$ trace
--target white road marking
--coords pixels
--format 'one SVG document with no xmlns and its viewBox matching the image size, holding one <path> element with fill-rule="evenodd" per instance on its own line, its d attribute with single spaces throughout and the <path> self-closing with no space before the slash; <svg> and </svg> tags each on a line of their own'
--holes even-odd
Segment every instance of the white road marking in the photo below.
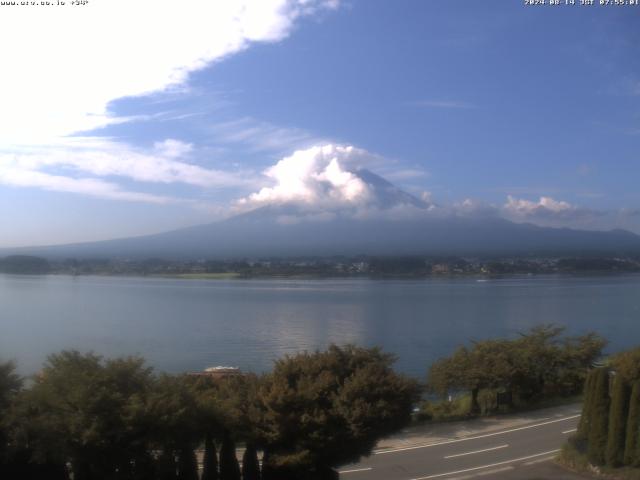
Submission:
<svg viewBox="0 0 640 480">
<path fill-rule="evenodd" d="M 572 429 L 568 430 L 562 432 L 562 434 L 567 434 L 572 433 L 577 431 L 577 428 Z"/>
<path fill-rule="evenodd" d="M 499 435 L 515 432 L 547 425 L 574 419 L 580 417 L 580 414 L 539 423 L 511 429 L 503 431 L 495 432 L 471 437 L 467 437 L 459 439 L 454 439 L 445 441 L 422 445 L 392 449 L 374 452 L 373 455 L 378 455 L 425 448 L 478 439 L 486 438 Z"/>
<path fill-rule="evenodd" d="M 373 469 L 370 467 L 366 468 L 364 468 L 348 470 L 339 471 L 338 473 L 341 474 L 354 473 L 359 472 L 370 471 Z"/>
<path fill-rule="evenodd" d="M 493 475 L 497 473 L 513 470 L 515 468 L 512 466 L 509 466 L 496 469 L 485 471 L 487 472 L 476 473 L 464 476 L 450 478 L 449 480 L 466 480 L 483 476 Z"/>
<path fill-rule="evenodd" d="M 484 476 L 491 475 L 502 472 L 512 470 L 515 468 L 512 466 L 506 466 L 508 467 L 504 467 L 483 472 L 477 474 L 474 476 Z"/>
<path fill-rule="evenodd" d="M 548 455 L 559 452 L 561 450 L 557 449 L 555 450 L 518 458 L 514 459 L 476 467 L 450 472 L 431 475 L 428 476 L 418 477 L 411 480 L 424 480 L 452 475 L 474 471 L 517 462 L 534 458 Z"/>
<path fill-rule="evenodd" d="M 534 465 L 536 464 L 550 461 L 554 459 L 554 456 L 550 456 L 548 457 L 547 457 L 539 459 L 524 463 L 525 466 L 529 466 Z"/>
<path fill-rule="evenodd" d="M 463 456 L 492 451 L 500 449 L 506 448 L 510 445 L 507 444 L 503 444 L 505 445 L 502 445 L 490 448 L 463 453 L 446 456 L 443 458 L 448 459 L 455 458 Z"/>
</svg>

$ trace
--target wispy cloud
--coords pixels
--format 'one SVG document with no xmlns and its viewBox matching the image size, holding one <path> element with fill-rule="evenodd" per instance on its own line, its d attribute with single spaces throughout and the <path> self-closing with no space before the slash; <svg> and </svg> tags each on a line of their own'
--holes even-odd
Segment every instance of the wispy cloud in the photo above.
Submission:
<svg viewBox="0 0 640 480">
<path fill-rule="evenodd" d="M 205 167 L 188 162 L 193 150 L 193 145 L 173 139 L 155 143 L 152 148 L 143 149 L 102 138 L 83 138 L 66 139 L 49 145 L 22 147 L 15 147 L 9 152 L 0 153 L 0 183 L 17 187 L 29 187 L 62 192 L 68 192 L 118 200 L 154 203 L 191 203 L 188 198 L 178 199 L 173 197 L 151 194 L 140 191 L 131 191 L 118 185 L 123 181 L 133 182 L 142 190 L 145 184 L 182 184 L 203 189 L 238 188 L 254 188 L 261 183 L 258 174 L 252 171 L 239 169 L 231 171 Z"/>
<path fill-rule="evenodd" d="M 419 168 L 401 168 L 394 170 L 390 171 L 384 175 L 388 180 L 400 182 L 405 181 L 428 178 L 431 174 L 429 172 L 423 169 Z"/>
<path fill-rule="evenodd" d="M 140 182 L 168 184 L 173 183 L 181 183 L 205 188 L 222 187 L 253 186 L 251 171 L 233 172 L 203 167 L 184 160 L 191 151 L 192 145 L 171 139 L 156 143 L 152 149 L 145 150 L 105 139 L 95 138 L 76 138 L 60 144 L 31 147 L 23 147 L 10 154 L 0 154 L 0 170 L 17 169 L 36 171 L 53 168 L 64 168 L 70 173 L 90 174 L 97 177 L 121 177 Z"/>
<path fill-rule="evenodd" d="M 591 174 L 595 171 L 595 167 L 593 165 L 584 163 L 584 164 L 579 165 L 577 169 L 577 173 L 581 176 L 587 176 Z"/>
<path fill-rule="evenodd" d="M 252 152 L 269 152 L 282 153 L 324 142 L 319 138 L 300 128 L 278 126 L 268 122 L 258 120 L 251 117 L 240 118 L 214 124 L 209 129 L 216 142 L 231 144 L 241 144 L 247 147 Z"/>
<path fill-rule="evenodd" d="M 20 168 L 0 168 L 0 184 L 15 187 L 26 187 L 43 189 L 50 191 L 80 194 L 93 197 L 115 200 L 139 202 L 158 204 L 178 203 L 183 201 L 175 198 L 125 190 L 116 184 L 92 178 L 73 178 L 65 176 L 45 173 L 39 171 Z"/>
</svg>

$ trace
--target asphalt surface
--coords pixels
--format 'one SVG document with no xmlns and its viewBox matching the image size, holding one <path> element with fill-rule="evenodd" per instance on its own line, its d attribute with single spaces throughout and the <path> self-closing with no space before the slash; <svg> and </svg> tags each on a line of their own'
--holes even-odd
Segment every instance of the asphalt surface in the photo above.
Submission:
<svg viewBox="0 0 640 480">
<path fill-rule="evenodd" d="M 561 447 L 577 426 L 579 415 L 574 414 L 561 417 L 537 418 L 532 423 L 487 433 L 476 434 L 432 443 L 380 450 L 359 463 L 341 467 L 339 476 L 343 480 L 458 480 L 474 478 L 501 479 L 553 479 L 564 480 L 584 478 L 567 472 L 551 463 Z"/>
</svg>

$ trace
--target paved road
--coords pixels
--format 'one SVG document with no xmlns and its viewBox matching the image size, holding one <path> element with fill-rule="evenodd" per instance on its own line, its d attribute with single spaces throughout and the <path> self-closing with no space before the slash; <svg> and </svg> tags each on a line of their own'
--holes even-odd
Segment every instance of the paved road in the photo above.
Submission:
<svg viewBox="0 0 640 480">
<path fill-rule="evenodd" d="M 553 416 L 548 419 L 538 419 L 534 422 L 516 427 L 427 444 L 381 450 L 357 464 L 341 467 L 340 478 L 344 480 L 461 480 L 475 477 L 493 479 L 566 479 L 583 478 L 564 472 L 553 465 L 551 461 L 567 438 L 574 432 L 580 415 L 574 414 L 558 418 Z"/>
</svg>

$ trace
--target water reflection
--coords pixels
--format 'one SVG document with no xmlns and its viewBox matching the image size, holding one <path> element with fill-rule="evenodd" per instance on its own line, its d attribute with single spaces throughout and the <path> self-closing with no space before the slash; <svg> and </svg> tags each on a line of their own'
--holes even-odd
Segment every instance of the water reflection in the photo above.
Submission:
<svg viewBox="0 0 640 480">
<path fill-rule="evenodd" d="M 17 359 L 22 373 L 35 372 L 47 354 L 66 348 L 95 351 L 107 355 L 142 354 L 159 369 L 173 372 L 203 368 L 210 365 L 233 364 L 246 370 L 261 371 L 270 368 L 273 360 L 284 354 L 325 347 L 332 342 L 380 346 L 399 355 L 398 368 L 421 378 L 432 360 L 450 352 L 456 346 L 474 339 L 516 334 L 540 323 L 564 324 L 574 334 L 595 330 L 609 338 L 613 349 L 628 347 L 640 340 L 640 276 L 565 277 L 557 276 L 515 278 L 478 282 L 474 279 L 433 279 L 416 281 L 351 279 L 197 281 L 135 278 L 79 277 L 52 276 L 22 277 L 0 275 L 0 357 Z"/>
</svg>

